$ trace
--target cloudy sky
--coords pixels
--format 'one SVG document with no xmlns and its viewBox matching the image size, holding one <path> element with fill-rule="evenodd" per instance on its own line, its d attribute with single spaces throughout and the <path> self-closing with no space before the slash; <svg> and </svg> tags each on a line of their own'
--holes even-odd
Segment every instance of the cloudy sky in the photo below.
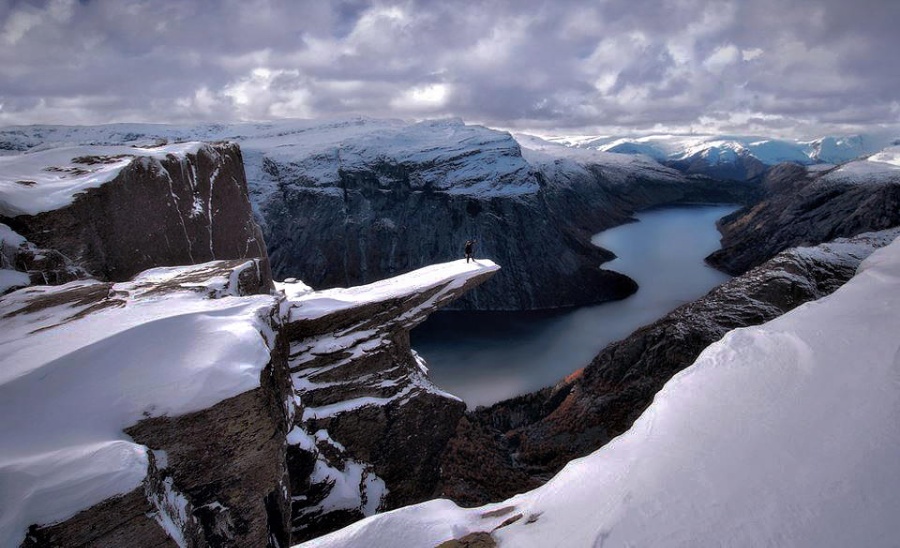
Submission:
<svg viewBox="0 0 900 548">
<path fill-rule="evenodd" d="M 330 118 L 360 115 L 414 119 L 453 116 L 495 127 L 549 134 L 636 133 L 654 131 L 707 131 L 811 137 L 829 133 L 866 130 L 900 124 L 900 0 L 637 0 L 381 1 L 171 0 L 0 0 L 0 125 L 263 120 L 289 117 Z"/>
</svg>

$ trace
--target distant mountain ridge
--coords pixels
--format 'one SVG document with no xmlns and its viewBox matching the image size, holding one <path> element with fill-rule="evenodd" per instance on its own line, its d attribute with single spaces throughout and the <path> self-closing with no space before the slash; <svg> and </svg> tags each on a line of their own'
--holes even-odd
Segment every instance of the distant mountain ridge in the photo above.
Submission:
<svg viewBox="0 0 900 548">
<path fill-rule="evenodd" d="M 633 137 L 606 136 L 596 137 L 557 137 L 546 140 L 574 148 L 583 148 L 616 153 L 646 156 L 663 164 L 689 174 L 702 174 L 719 178 L 745 180 L 756 178 L 763 174 L 767 168 L 785 162 L 803 165 L 826 164 L 841 164 L 877 153 L 899 142 L 898 135 L 873 133 L 839 136 L 827 136 L 809 141 L 778 139 L 762 136 L 661 134 Z"/>
</svg>

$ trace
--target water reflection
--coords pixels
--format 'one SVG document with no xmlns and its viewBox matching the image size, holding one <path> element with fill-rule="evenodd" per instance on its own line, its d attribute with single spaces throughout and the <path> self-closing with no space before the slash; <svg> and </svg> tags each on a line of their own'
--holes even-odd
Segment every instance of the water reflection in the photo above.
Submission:
<svg viewBox="0 0 900 548">
<path fill-rule="evenodd" d="M 411 333 L 413 346 L 428 362 L 432 379 L 442 388 L 463 398 L 470 407 L 489 404 L 552 384 L 589 362 L 604 346 L 659 318 L 679 305 L 698 298 L 729 277 L 705 265 L 702 258 L 719 248 L 719 235 L 715 228 L 715 220 L 735 210 L 737 206 L 680 206 L 645 211 L 637 215 L 639 222 L 621 226 L 596 235 L 593 242 L 616 253 L 619 257 L 603 267 L 627 274 L 638 282 L 640 289 L 634 296 L 621 301 L 560 312 L 501 313 L 439 312 Z"/>
</svg>

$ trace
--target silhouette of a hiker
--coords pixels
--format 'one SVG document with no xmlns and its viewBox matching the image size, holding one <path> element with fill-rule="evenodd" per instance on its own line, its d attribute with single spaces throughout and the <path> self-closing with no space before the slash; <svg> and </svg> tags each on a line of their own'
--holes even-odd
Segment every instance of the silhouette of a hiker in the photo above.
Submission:
<svg viewBox="0 0 900 548">
<path fill-rule="evenodd" d="M 466 262 L 468 263 L 470 259 L 474 260 L 472 257 L 474 245 L 476 240 L 472 239 L 466 241 L 464 250 L 465 252 Z"/>
</svg>

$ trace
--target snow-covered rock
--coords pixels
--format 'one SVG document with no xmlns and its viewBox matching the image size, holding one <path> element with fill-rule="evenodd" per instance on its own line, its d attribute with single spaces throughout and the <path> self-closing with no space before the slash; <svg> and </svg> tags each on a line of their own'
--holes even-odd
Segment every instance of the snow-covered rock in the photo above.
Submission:
<svg viewBox="0 0 900 548">
<path fill-rule="evenodd" d="M 410 349 L 408 332 L 436 309 L 449 303 L 494 275 L 499 268 L 491 261 L 457 261 L 425 268 L 365 286 L 313 292 L 298 289 L 296 284 L 277 284 L 287 296 L 285 330 L 291 334 L 289 367 L 296 396 L 303 405 L 297 408 L 289 441 L 288 456 L 294 500 L 292 526 L 295 540 L 311 538 L 376 512 L 432 498 L 439 475 L 440 457 L 466 407 L 462 401 L 432 385 L 423 360 Z"/>
<path fill-rule="evenodd" d="M 275 297 L 257 294 L 266 285 L 256 260 L 153 269 L 128 282 L 75 281 L 59 286 L 36 286 L 15 291 L 0 299 L 0 346 L 3 350 L 0 368 L 0 503 L 0 544 L 17 547 L 27 536 L 35 545 L 107 542 L 142 544 L 174 535 L 212 539 L 211 531 L 232 542 L 264 543 L 269 534 L 287 541 L 287 523 L 270 520 L 266 505 L 287 515 L 287 502 L 266 497 L 281 490 L 285 468 L 284 450 L 286 385 L 271 381 L 280 368 L 282 380 L 287 377 L 283 340 L 278 337 L 281 319 Z M 187 509 L 175 512 L 174 499 L 185 499 Z M 154 519 L 170 526 L 165 532 L 152 524 Z M 203 512 L 215 504 L 225 508 L 220 512 Z"/>
<path fill-rule="evenodd" d="M 699 354 L 693 364 L 670 380 L 629 430 L 592 454 L 572 462 L 544 486 L 492 506 L 464 509 L 446 500 L 437 500 L 369 518 L 328 536 L 303 544 L 310 547 L 379 547 L 430 546 L 476 533 L 503 546 L 748 546 L 771 545 L 814 546 L 891 546 L 900 535 L 900 467 L 895 457 L 900 449 L 900 387 L 897 383 L 900 321 L 900 239 L 864 259 L 853 279 L 832 294 L 758 326 L 734 330 Z M 830 248 L 796 251 L 797 259 L 813 261 L 852 256 L 867 246 L 843 241 Z"/>
<path fill-rule="evenodd" d="M 147 270 L 128 282 L 75 281 L 63 285 L 27 287 L 0 297 L 0 414 L 0 507 L 0 541 L 3 545 L 164 544 L 167 536 L 182 546 L 287 544 L 290 537 L 307 538 L 382 509 L 429 499 L 437 479 L 439 456 L 466 406 L 430 383 L 424 362 L 410 348 L 408 331 L 441 306 L 490 278 L 499 268 L 489 261 L 447 263 L 363 287 L 315 292 L 299 282 L 280 284 L 276 294 L 270 294 L 258 260 L 234 260 Z"/>
<path fill-rule="evenodd" d="M 56 285 L 88 277 L 87 272 L 72 263 L 58 251 L 50 249 L 40 249 L 21 235 L 12 230 L 9 226 L 0 223 L 0 295 L 12 290 L 33 284 Z"/>
<path fill-rule="evenodd" d="M 262 233 L 252 217 L 240 150 L 235 145 L 191 143 L 147 148 L 128 146 L 84 146 L 51 148 L 0 157 L 0 220 L 39 249 L 52 250 L 62 256 L 72 269 L 82 268 L 88 275 L 102 280 L 125 281 L 140 271 L 157 266 L 194 264 L 217 259 L 259 258 L 265 277 L 271 279 Z M 20 262 L 16 270 L 45 273 L 49 268 Z"/>
<path fill-rule="evenodd" d="M 830 181 L 855 184 L 872 184 L 897 183 L 900 179 L 900 146 L 892 146 L 884 149 L 864 159 L 847 163 L 828 173 L 823 177 L 823 181 Z"/>
</svg>

